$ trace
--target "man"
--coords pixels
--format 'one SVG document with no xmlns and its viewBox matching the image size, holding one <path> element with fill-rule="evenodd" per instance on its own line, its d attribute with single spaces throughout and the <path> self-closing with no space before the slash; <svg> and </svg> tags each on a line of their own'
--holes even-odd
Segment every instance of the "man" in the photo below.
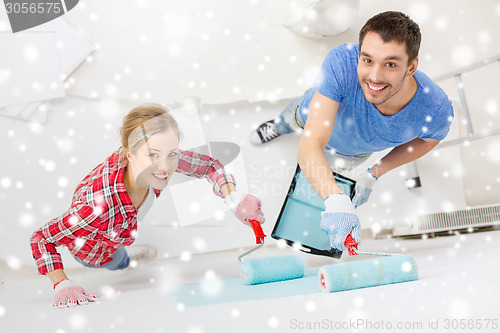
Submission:
<svg viewBox="0 0 500 333">
<path fill-rule="evenodd" d="M 447 135 L 453 116 L 452 105 L 443 90 L 417 69 L 421 36 L 419 26 L 406 15 L 399 12 L 385 12 L 372 17 L 359 32 L 359 44 L 341 45 L 331 50 L 325 58 L 319 75 L 315 81 L 314 88 L 307 91 L 305 95 L 291 102 L 277 119 L 271 120 L 259 126 L 250 139 L 255 143 L 266 143 L 281 135 L 295 131 L 302 131 L 299 147 L 298 162 L 309 184 L 325 201 L 325 210 L 322 215 L 321 228 L 329 235 L 331 247 L 345 251 L 344 241 L 350 233 L 356 242 L 360 242 L 360 222 L 354 209 L 367 201 L 373 186 L 379 178 L 392 169 L 418 159 L 437 145 Z M 373 166 L 357 177 L 356 192 L 352 202 L 336 183 L 330 169 L 339 172 L 352 168 L 364 162 L 373 152 L 394 148 Z"/>
</svg>

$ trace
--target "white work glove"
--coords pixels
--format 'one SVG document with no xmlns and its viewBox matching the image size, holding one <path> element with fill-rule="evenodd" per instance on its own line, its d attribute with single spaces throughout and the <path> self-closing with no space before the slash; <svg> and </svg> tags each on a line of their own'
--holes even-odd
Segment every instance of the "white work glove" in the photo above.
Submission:
<svg viewBox="0 0 500 333">
<path fill-rule="evenodd" d="M 321 214 L 322 218 L 320 224 L 321 229 L 329 236 L 331 247 L 338 250 L 343 251 L 347 250 L 347 249 L 344 243 L 349 233 L 358 244 L 360 241 L 360 222 L 349 196 L 343 193 L 329 195 L 325 200 L 325 210 Z"/>
<path fill-rule="evenodd" d="M 371 193 L 374 185 L 378 179 L 371 172 L 369 168 L 365 172 L 364 171 L 356 181 L 354 199 L 353 197 L 352 201 L 354 205 L 354 208 L 357 208 L 363 204 L 368 200 Z"/>
<path fill-rule="evenodd" d="M 262 224 L 265 222 L 265 218 L 261 209 L 261 200 L 254 196 L 249 194 L 245 194 L 235 190 L 230 193 L 225 199 L 225 203 L 242 223 L 246 225 L 251 226 L 249 222 L 251 220 L 255 220 Z"/>
<path fill-rule="evenodd" d="M 73 307 L 77 305 L 85 305 L 91 302 L 95 302 L 100 300 L 99 296 L 87 292 L 81 287 L 77 286 L 70 280 L 63 280 L 55 285 L 55 294 L 53 304 L 53 308 L 58 308 Z"/>
</svg>

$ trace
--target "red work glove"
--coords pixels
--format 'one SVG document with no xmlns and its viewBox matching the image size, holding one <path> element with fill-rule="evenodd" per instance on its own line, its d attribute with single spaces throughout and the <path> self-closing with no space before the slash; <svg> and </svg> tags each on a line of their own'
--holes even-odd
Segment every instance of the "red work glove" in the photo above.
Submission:
<svg viewBox="0 0 500 333">
<path fill-rule="evenodd" d="M 54 288 L 56 293 L 55 294 L 53 304 L 53 308 L 58 308 L 73 307 L 77 305 L 85 305 L 91 302 L 95 302 L 100 300 L 99 296 L 86 292 L 83 288 L 75 285 L 73 283 L 71 280 L 63 280 L 55 285 Z"/>
<path fill-rule="evenodd" d="M 226 205 L 232 210 L 235 215 L 242 223 L 246 225 L 251 226 L 249 222 L 251 220 L 255 220 L 261 223 L 261 224 L 265 222 L 265 218 L 261 209 L 261 200 L 254 196 L 249 194 L 245 194 L 238 191 L 233 191 L 226 197 L 225 201 Z"/>
</svg>

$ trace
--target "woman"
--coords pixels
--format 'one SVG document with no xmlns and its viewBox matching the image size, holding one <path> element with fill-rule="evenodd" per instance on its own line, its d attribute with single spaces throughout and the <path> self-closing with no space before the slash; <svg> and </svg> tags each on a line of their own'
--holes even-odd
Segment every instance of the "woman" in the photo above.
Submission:
<svg viewBox="0 0 500 333">
<path fill-rule="evenodd" d="M 129 265 L 130 258 L 124 248 L 134 243 L 137 227 L 137 221 L 142 219 L 161 192 L 167 185 L 173 173 L 177 172 L 198 178 L 206 178 L 213 186 L 214 193 L 223 198 L 239 220 L 248 225 L 249 220 L 265 221 L 259 199 L 249 194 L 243 194 L 235 190 L 235 182 L 233 176 L 226 173 L 221 163 L 208 156 L 178 149 L 181 134 L 174 118 L 161 105 L 147 104 L 133 109 L 123 120 L 123 124 L 120 130 L 122 146 L 87 175 L 76 188 L 70 209 L 60 216 L 50 221 L 32 235 L 31 242 L 32 252 L 40 274 L 48 276 L 54 285 L 55 293 L 53 307 L 57 308 L 74 306 L 96 301 L 99 297 L 87 292 L 81 287 L 74 285 L 64 272 L 61 257 L 55 247 L 66 246 L 77 261 L 88 267 L 106 268 L 111 270 L 124 269 Z"/>
</svg>

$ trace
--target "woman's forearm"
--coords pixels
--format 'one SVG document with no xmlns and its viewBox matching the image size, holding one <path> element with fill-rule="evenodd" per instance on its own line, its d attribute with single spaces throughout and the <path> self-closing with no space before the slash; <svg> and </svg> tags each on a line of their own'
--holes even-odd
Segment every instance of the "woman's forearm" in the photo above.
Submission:
<svg viewBox="0 0 500 333">
<path fill-rule="evenodd" d="M 62 269 L 57 269 L 52 271 L 51 271 L 46 274 L 49 277 L 53 284 L 57 284 L 55 283 L 62 281 L 60 280 L 68 279 L 67 275 L 65 273 Z"/>
<path fill-rule="evenodd" d="M 224 198 L 226 198 L 230 193 L 236 189 L 233 183 L 227 183 L 221 187 L 221 191 L 223 195 Z"/>
</svg>

